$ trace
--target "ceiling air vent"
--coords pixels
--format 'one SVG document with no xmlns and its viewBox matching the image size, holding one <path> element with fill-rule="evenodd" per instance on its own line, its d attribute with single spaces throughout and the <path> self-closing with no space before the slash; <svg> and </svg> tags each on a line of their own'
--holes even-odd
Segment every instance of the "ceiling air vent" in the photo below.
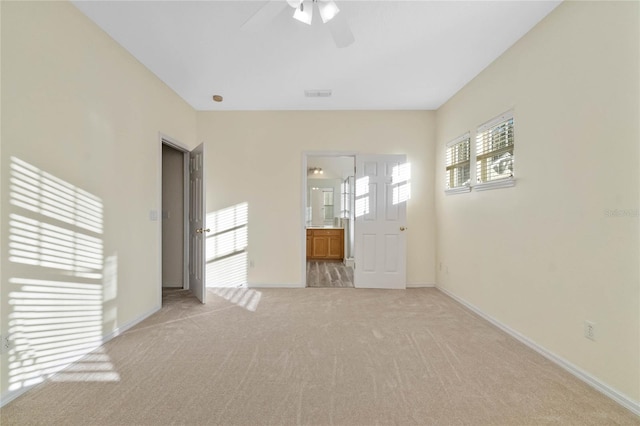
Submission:
<svg viewBox="0 0 640 426">
<path fill-rule="evenodd" d="M 325 90 L 305 90 L 305 97 L 316 98 L 330 97 L 332 95 L 332 91 L 329 89 Z"/>
</svg>

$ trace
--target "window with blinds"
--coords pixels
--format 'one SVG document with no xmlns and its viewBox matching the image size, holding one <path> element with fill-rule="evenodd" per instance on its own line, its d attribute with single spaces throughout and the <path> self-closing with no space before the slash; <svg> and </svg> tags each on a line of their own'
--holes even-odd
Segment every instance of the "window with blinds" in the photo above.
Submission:
<svg viewBox="0 0 640 426">
<path fill-rule="evenodd" d="M 325 221 L 332 221 L 334 217 L 334 194 L 332 188 L 323 188 L 323 197 L 324 217 Z"/>
<path fill-rule="evenodd" d="M 446 155 L 446 190 L 449 192 L 459 192 L 451 190 L 469 190 L 470 186 L 470 134 L 468 133 L 455 139 L 447 144 Z"/>
<path fill-rule="evenodd" d="M 486 183 L 513 177 L 514 143 L 514 121 L 512 112 L 508 112 L 498 117 L 479 127 L 476 134 L 476 169 L 477 181 L 479 184 Z"/>
</svg>

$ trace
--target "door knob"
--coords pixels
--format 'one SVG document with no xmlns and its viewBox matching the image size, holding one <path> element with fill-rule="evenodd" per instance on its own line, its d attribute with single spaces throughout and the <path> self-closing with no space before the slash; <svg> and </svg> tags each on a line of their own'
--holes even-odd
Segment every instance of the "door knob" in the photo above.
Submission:
<svg viewBox="0 0 640 426">
<path fill-rule="evenodd" d="M 407 228 L 403 226 L 401 226 L 400 229 L 400 231 L 405 231 Z"/>
<path fill-rule="evenodd" d="M 197 233 L 211 232 L 209 228 L 203 229 L 204 228 L 199 228 L 194 231 Z"/>
</svg>

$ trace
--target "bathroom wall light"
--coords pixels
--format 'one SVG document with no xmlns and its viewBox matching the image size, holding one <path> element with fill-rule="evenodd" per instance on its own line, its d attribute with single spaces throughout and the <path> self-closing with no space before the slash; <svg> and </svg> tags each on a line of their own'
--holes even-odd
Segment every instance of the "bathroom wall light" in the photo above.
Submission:
<svg viewBox="0 0 640 426">
<path fill-rule="evenodd" d="M 308 169 L 308 174 L 315 174 L 313 175 L 323 174 L 323 172 L 322 168 L 312 167 Z"/>
</svg>

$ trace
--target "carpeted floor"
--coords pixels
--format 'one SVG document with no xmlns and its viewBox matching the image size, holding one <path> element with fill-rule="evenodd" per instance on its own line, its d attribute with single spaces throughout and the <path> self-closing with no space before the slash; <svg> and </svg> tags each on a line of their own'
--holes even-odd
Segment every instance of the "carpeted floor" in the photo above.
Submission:
<svg viewBox="0 0 640 426">
<path fill-rule="evenodd" d="M 183 290 L 168 293 L 163 310 L 105 345 L 97 355 L 109 361 L 112 381 L 91 381 L 91 375 L 77 376 L 77 380 L 49 381 L 2 408 L 1 425 L 163 425 L 167 424 L 270 425 L 274 424 L 335 425 L 417 424 L 422 425 L 639 425 L 639 418 L 481 319 L 436 289 L 376 290 L 308 289 L 232 289 L 208 293 L 208 305 L 200 305 Z"/>
</svg>

